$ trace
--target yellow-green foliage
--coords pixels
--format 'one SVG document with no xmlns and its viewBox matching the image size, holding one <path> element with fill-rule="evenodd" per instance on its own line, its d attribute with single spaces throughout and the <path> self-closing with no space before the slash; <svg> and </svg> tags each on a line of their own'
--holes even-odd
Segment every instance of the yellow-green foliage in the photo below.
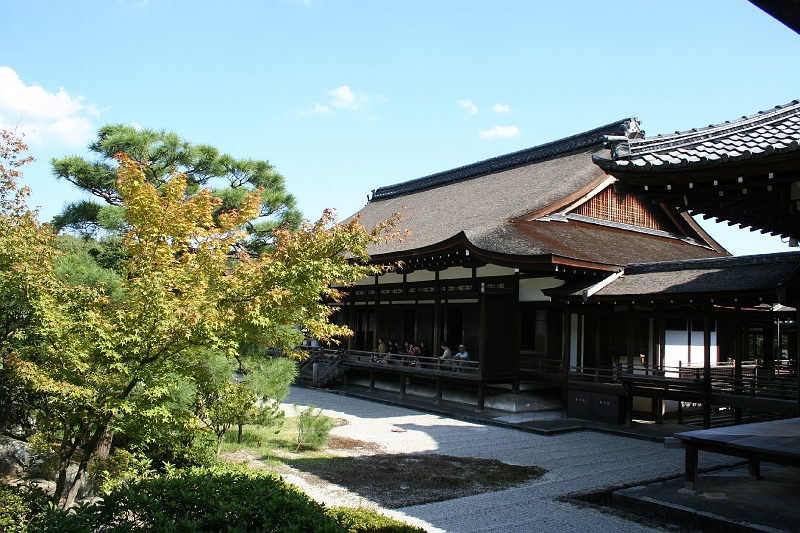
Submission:
<svg viewBox="0 0 800 533">
<path fill-rule="evenodd" d="M 356 508 L 338 507 L 334 507 L 327 510 L 327 514 L 334 517 L 347 528 L 348 533 L 427 533 L 424 529 L 414 526 L 405 523 L 383 515 L 377 512 L 362 507 Z"/>
</svg>

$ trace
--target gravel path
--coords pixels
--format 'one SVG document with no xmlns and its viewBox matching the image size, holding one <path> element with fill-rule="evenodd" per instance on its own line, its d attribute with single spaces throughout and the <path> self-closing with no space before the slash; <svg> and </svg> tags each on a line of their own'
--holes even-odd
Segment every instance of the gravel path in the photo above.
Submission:
<svg viewBox="0 0 800 533">
<path fill-rule="evenodd" d="M 285 475 L 286 480 L 301 486 L 312 497 L 328 505 L 367 506 L 383 513 L 423 527 L 431 533 L 445 532 L 523 532 L 542 531 L 577 532 L 635 532 L 654 531 L 643 525 L 592 509 L 555 501 L 558 496 L 625 485 L 683 473 L 684 454 L 682 450 L 666 449 L 662 444 L 586 431 L 554 436 L 541 436 L 516 430 L 471 423 L 335 394 L 293 387 L 286 405 L 287 416 L 293 414 L 292 404 L 304 405 L 313 404 L 324 409 L 327 415 L 347 420 L 348 424 L 334 428 L 331 433 L 377 444 L 388 453 L 437 453 L 466 457 L 494 458 L 510 464 L 536 465 L 549 470 L 543 477 L 512 489 L 404 508 L 399 511 L 386 510 L 340 487 L 320 483 L 310 484 L 298 476 Z M 704 467 L 732 462 L 732 458 L 707 454 L 700 458 Z"/>
</svg>

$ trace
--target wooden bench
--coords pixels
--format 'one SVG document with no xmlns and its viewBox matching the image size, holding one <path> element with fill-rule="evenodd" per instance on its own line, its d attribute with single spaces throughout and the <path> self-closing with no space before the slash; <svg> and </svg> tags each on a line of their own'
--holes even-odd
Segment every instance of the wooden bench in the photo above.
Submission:
<svg viewBox="0 0 800 533">
<path fill-rule="evenodd" d="M 693 491 L 697 489 L 698 467 L 698 451 L 704 451 L 748 459 L 748 470 L 751 475 L 760 478 L 760 461 L 790 466 L 800 467 L 800 418 L 789 419 L 678 433 L 673 437 L 665 437 L 665 446 L 671 448 L 682 448 L 686 450 L 685 467 L 685 488 Z"/>
</svg>

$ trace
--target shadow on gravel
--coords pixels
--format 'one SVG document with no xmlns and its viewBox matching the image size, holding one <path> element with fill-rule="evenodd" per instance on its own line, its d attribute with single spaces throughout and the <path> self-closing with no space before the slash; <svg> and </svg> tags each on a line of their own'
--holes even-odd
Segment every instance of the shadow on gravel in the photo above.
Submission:
<svg viewBox="0 0 800 533">
<path fill-rule="evenodd" d="M 542 476 L 546 470 L 536 466 L 511 465 L 492 459 L 466 458 L 434 454 L 380 454 L 356 457 L 293 460 L 287 463 L 294 468 L 343 487 L 387 508 L 399 508 L 510 488 Z"/>
</svg>

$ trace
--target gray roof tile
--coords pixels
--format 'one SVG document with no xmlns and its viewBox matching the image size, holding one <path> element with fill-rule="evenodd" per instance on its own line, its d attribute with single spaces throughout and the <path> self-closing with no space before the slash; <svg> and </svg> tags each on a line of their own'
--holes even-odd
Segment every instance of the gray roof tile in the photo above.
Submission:
<svg viewBox="0 0 800 533">
<path fill-rule="evenodd" d="M 592 160 L 605 170 L 627 169 L 642 170 L 673 168 L 678 164 L 670 158 L 669 165 L 658 164 L 655 156 L 668 156 L 680 160 L 683 165 L 694 166 L 723 163 L 730 160 L 734 161 L 755 157 L 766 157 L 774 154 L 797 150 L 800 145 L 800 100 L 736 120 L 703 128 L 694 128 L 688 131 L 623 141 L 629 150 L 613 150 L 615 154 L 629 154 L 610 159 L 595 155 Z"/>
<path fill-rule="evenodd" d="M 781 253 L 746 256 L 726 257 L 633 264 L 625 268 L 624 275 L 597 292 L 594 296 L 601 298 L 672 297 L 710 295 L 739 294 L 760 291 L 773 291 L 796 279 L 796 275 L 800 268 L 800 252 L 785 252 Z M 577 297 L 589 286 L 566 286 L 562 289 L 551 289 L 546 292 L 555 296 Z"/>
</svg>

